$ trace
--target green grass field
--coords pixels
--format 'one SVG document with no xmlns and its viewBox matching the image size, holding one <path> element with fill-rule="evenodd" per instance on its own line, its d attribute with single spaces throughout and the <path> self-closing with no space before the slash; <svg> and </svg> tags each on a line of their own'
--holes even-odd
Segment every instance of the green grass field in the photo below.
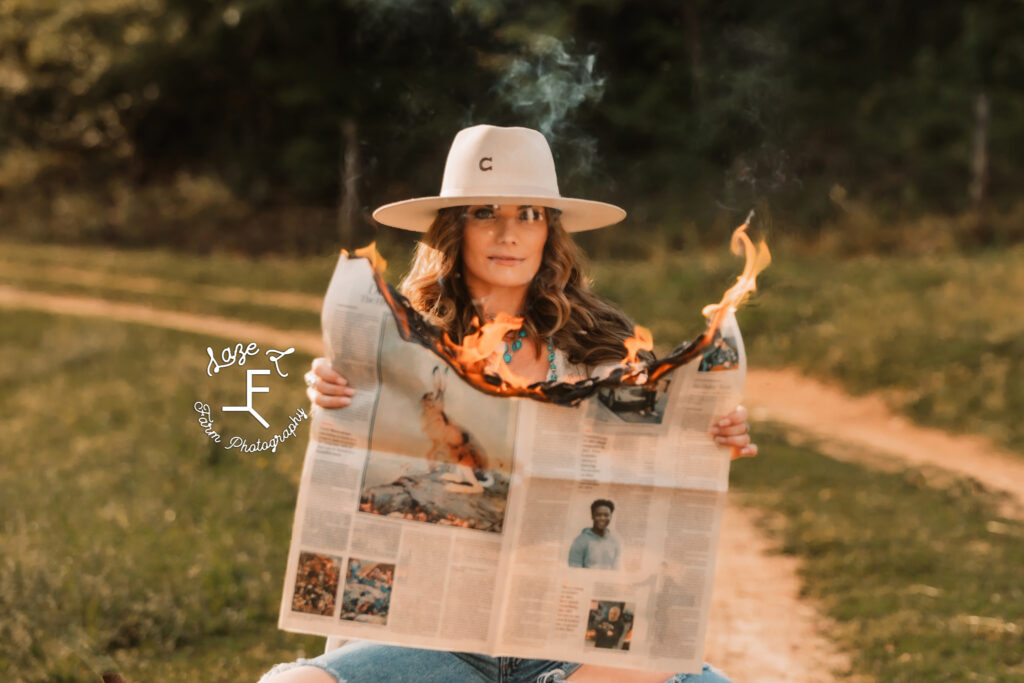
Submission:
<svg viewBox="0 0 1024 683">
<path fill-rule="evenodd" d="M 135 325 L 22 311 L 2 312 L 0 426 L 5 441 L 0 502 L 0 669 L 27 681 L 95 681 L 103 668 L 118 668 L 133 681 L 254 680 L 272 663 L 318 652 L 323 640 L 280 633 L 275 624 L 306 429 L 275 454 L 243 455 L 212 445 L 195 421 L 194 401 L 236 403 L 230 385 L 206 377 L 206 346 L 221 347 L 223 340 Z M 917 470 L 888 474 L 826 458 L 809 447 L 793 445 L 781 430 L 757 426 L 763 456 L 734 463 L 734 485 L 738 494 L 769 513 L 767 530 L 777 535 L 784 551 L 804 558 L 805 591 L 820 599 L 841 627 L 835 638 L 853 657 L 854 672 L 885 681 L 1020 680 L 1024 673 L 1024 588 L 1020 581 L 1024 524 L 999 516 L 998 498 L 961 479 L 933 488 Z M 909 263 L 874 259 L 834 262 L 782 258 L 763 276 L 763 291 L 741 314 L 752 364 L 787 364 L 842 381 L 853 390 L 880 390 L 918 419 L 947 427 L 989 433 L 1012 445 L 1021 409 L 1021 316 L 1014 316 L 1013 297 L 1023 294 L 1024 249 Z M 266 290 L 321 294 L 335 259 L 262 262 L 221 256 L 192 258 L 157 252 L 124 252 L 0 244 L 0 285 L 114 298 L 309 330 L 317 326 L 315 314 L 297 314 L 260 301 L 228 303 L 195 296 L 202 286 L 252 286 Z M 738 272 L 738 262 L 726 254 L 695 257 L 668 256 L 647 264 L 609 264 L 596 269 L 603 291 L 653 328 L 657 339 L 683 340 L 700 330 L 699 306 L 716 299 Z M 155 277 L 170 283 L 160 297 L 114 285 L 48 281 L 29 271 L 68 266 L 125 277 Z M 300 376 L 310 358 L 294 357 L 290 385 L 269 395 L 277 420 L 305 403 Z"/>
<path fill-rule="evenodd" d="M 233 383 L 210 380 L 206 374 L 206 345 L 219 349 L 222 340 L 118 323 L 20 312 L 5 314 L 0 343 L 4 391 L 0 398 L 5 453 L 0 515 L 5 528 L 0 538 L 0 671 L 19 672 L 25 681 L 96 680 L 102 667 L 115 665 L 134 681 L 255 680 L 268 663 L 289 658 L 316 640 L 280 634 L 274 627 L 307 428 L 273 454 L 243 455 L 212 443 L 199 427 L 193 404 L 200 400 L 216 405 L 238 405 Z M 291 384 L 265 396 L 266 416 L 273 426 L 307 403 L 300 378 L 309 358 L 291 358 Z M 226 435 L 248 418 L 240 415 L 215 426 Z"/>
</svg>

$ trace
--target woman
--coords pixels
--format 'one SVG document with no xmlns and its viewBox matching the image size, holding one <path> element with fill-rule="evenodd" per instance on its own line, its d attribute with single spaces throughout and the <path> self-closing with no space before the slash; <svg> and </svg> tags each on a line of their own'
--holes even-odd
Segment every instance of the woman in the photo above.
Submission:
<svg viewBox="0 0 1024 683">
<path fill-rule="evenodd" d="M 600 374 L 602 364 L 617 364 L 623 356 L 623 341 L 633 333 L 633 326 L 625 315 L 593 294 L 581 270 L 581 254 L 566 233 L 608 226 L 625 218 L 625 211 L 609 204 L 559 196 L 553 160 L 546 141 L 538 131 L 477 125 L 457 134 L 447 160 L 440 195 L 385 205 L 373 214 L 383 224 L 427 233 L 400 290 L 414 306 L 458 341 L 473 328 L 473 318 L 484 320 L 507 314 L 523 318 L 522 328 L 507 335 L 500 359 L 528 383 Z M 387 646 L 365 642 L 352 642 L 317 658 L 279 666 L 264 679 L 264 683 L 320 683 L 376 681 L 458 682 L 465 681 L 541 681 L 660 683 L 665 680 L 710 683 L 728 680 L 706 665 L 703 674 L 635 671 L 563 662 L 490 657 Z M 319 357 L 306 377 L 311 401 L 324 408 L 345 408 L 357 390 Z M 741 455 L 757 454 L 747 434 L 746 412 L 741 406 L 715 424 L 711 434 L 718 443 L 739 449 Z"/>
</svg>

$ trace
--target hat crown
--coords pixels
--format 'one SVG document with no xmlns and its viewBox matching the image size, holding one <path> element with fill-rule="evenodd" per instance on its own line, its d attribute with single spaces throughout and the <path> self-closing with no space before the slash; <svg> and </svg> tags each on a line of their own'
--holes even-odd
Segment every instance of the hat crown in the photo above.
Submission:
<svg viewBox="0 0 1024 683">
<path fill-rule="evenodd" d="M 373 211 L 373 217 L 382 224 L 422 232 L 427 231 L 438 216 L 438 211 L 448 207 L 477 204 L 534 205 L 559 210 L 563 228 L 570 232 L 595 229 L 617 223 L 625 217 L 625 211 L 613 204 L 583 199 L 562 197 L 559 191 L 553 157 L 545 137 L 538 131 L 526 128 L 479 125 L 459 131 L 453 141 L 446 162 L 441 190 L 438 196 L 413 198 L 384 205 Z"/>
<path fill-rule="evenodd" d="M 539 131 L 520 127 L 502 127 L 487 125 L 477 125 L 460 131 L 454 139 L 447 158 L 440 193 L 440 197 L 503 196 L 517 196 L 560 197 L 553 157 L 547 141 Z"/>
</svg>

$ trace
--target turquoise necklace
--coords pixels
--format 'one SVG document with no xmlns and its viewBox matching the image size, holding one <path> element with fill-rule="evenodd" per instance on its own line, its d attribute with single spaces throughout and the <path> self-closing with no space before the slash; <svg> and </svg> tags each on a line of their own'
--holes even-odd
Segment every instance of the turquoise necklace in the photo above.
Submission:
<svg viewBox="0 0 1024 683">
<path fill-rule="evenodd" d="M 523 339 L 528 335 L 524 329 L 520 329 L 512 344 L 504 343 L 505 349 L 503 355 L 503 359 L 506 364 L 510 364 L 513 358 L 513 354 L 521 348 L 523 344 Z M 549 337 L 547 341 L 548 361 L 550 373 L 548 379 L 549 383 L 557 380 L 557 372 L 555 360 L 555 353 L 553 348 L 552 339 Z"/>
</svg>

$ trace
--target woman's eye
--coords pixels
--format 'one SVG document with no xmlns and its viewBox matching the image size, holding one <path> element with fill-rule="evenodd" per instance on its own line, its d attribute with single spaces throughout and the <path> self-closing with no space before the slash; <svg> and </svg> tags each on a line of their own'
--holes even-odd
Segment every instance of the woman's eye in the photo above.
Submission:
<svg viewBox="0 0 1024 683">
<path fill-rule="evenodd" d="M 473 213 L 473 217 L 478 220 L 482 220 L 489 219 L 494 217 L 494 213 L 492 209 L 486 208 L 478 208 Z"/>
<path fill-rule="evenodd" d="M 531 207 L 531 208 L 523 210 L 520 215 L 520 220 L 533 222 L 541 219 L 541 214 L 539 210 Z"/>
</svg>

